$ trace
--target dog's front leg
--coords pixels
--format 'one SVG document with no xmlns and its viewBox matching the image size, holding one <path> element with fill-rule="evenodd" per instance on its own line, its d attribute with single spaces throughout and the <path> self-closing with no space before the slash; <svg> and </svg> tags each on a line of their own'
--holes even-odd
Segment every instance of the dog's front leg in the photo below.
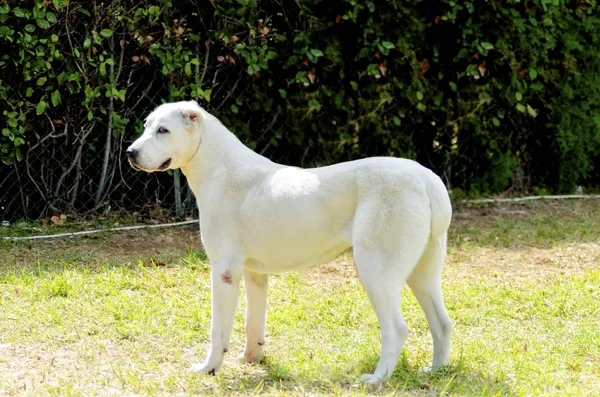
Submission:
<svg viewBox="0 0 600 397">
<path fill-rule="evenodd" d="M 246 344 L 244 353 L 238 357 L 238 359 L 249 363 L 262 361 L 263 346 L 265 342 L 265 329 L 267 313 L 267 302 L 268 276 L 265 274 L 260 274 L 244 269 L 244 279 L 247 297 L 246 314 Z"/>
<path fill-rule="evenodd" d="M 229 349 L 230 338 L 238 300 L 239 290 L 239 284 L 242 274 L 241 260 L 235 262 L 217 263 L 211 266 L 212 310 L 211 330 L 210 339 L 211 337 L 210 347 L 206 361 L 192 366 L 190 371 L 194 373 L 204 373 L 215 374 L 220 368 L 223 362 L 224 355 Z"/>
</svg>

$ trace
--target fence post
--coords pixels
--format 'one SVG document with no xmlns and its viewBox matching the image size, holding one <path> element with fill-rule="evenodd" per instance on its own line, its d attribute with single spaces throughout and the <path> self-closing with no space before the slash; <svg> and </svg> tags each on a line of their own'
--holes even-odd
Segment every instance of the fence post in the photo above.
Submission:
<svg viewBox="0 0 600 397">
<path fill-rule="evenodd" d="M 184 213 L 181 198 L 181 189 L 180 174 L 179 169 L 175 169 L 173 173 L 174 187 L 175 199 L 175 203 L 176 215 L 179 216 L 183 216 Z"/>
</svg>

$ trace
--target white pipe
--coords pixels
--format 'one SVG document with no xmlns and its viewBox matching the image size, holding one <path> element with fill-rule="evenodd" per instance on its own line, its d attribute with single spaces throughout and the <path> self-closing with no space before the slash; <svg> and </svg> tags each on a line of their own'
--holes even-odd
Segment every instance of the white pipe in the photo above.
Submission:
<svg viewBox="0 0 600 397">
<path fill-rule="evenodd" d="M 516 202 L 536 200 L 566 199 L 600 199 L 600 195 L 551 195 L 553 196 L 547 195 L 549 196 L 532 196 L 513 198 L 484 199 L 466 200 L 462 200 L 461 203 L 486 203 L 509 202 Z"/>
<path fill-rule="evenodd" d="M 191 220 L 189 221 L 185 221 L 173 223 L 150 225 L 142 225 L 132 226 L 118 227 L 103 229 L 65 233 L 50 235 L 43 235 L 23 237 L 3 237 L 4 240 L 9 240 L 18 241 L 40 239 L 45 239 L 63 237 L 72 237 L 80 235 L 84 235 L 110 231 L 133 230 L 146 228 L 150 228 L 169 227 L 185 225 L 189 224 L 198 223 L 198 220 Z"/>
</svg>

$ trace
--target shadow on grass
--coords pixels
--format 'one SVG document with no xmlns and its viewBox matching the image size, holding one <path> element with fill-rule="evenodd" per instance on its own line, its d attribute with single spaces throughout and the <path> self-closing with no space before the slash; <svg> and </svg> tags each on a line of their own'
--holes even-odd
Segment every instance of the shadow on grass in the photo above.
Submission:
<svg viewBox="0 0 600 397">
<path fill-rule="evenodd" d="M 462 395 L 494 395 L 511 396 L 516 395 L 507 383 L 490 375 L 468 367 L 461 362 L 449 365 L 434 371 L 429 371 L 411 366 L 403 353 L 392 376 L 380 386 L 367 386 L 357 382 L 358 375 L 348 373 L 335 375 L 328 379 L 302 378 L 302 374 L 294 375 L 283 365 L 268 358 L 260 364 L 256 364 L 262 371 L 224 377 L 220 380 L 219 387 L 223 390 L 236 390 L 240 392 L 255 395 L 268 391 L 283 391 L 296 392 L 300 391 L 304 394 L 318 394 L 342 392 L 344 394 L 354 392 L 361 395 L 366 392 L 371 395 L 394 395 L 398 394 L 433 395 L 457 394 Z M 367 356 L 358 363 L 359 373 L 371 373 L 375 367 L 379 356 Z"/>
</svg>

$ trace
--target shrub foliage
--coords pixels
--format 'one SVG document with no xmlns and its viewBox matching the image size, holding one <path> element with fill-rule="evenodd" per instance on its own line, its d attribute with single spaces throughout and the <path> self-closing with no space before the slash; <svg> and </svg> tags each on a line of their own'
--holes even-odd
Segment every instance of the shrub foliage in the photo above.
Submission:
<svg viewBox="0 0 600 397">
<path fill-rule="evenodd" d="M 122 1 L 11 0 L 0 2 L 0 101 L 2 105 L 1 168 L 20 170 L 19 190 L 42 197 L 47 204 L 38 211 L 99 209 L 111 203 L 130 203 L 131 176 L 122 159 L 122 149 L 141 130 L 143 117 L 160 102 L 194 98 L 216 115 L 247 144 L 273 159 L 293 165 L 311 166 L 375 155 L 411 156 L 440 174 L 450 187 L 487 192 L 542 186 L 569 193 L 576 184 L 597 184 L 600 178 L 600 9 L 595 0 L 452 1 L 448 0 L 370 1 L 348 0 L 265 1 L 253 0 Z"/>
</svg>

